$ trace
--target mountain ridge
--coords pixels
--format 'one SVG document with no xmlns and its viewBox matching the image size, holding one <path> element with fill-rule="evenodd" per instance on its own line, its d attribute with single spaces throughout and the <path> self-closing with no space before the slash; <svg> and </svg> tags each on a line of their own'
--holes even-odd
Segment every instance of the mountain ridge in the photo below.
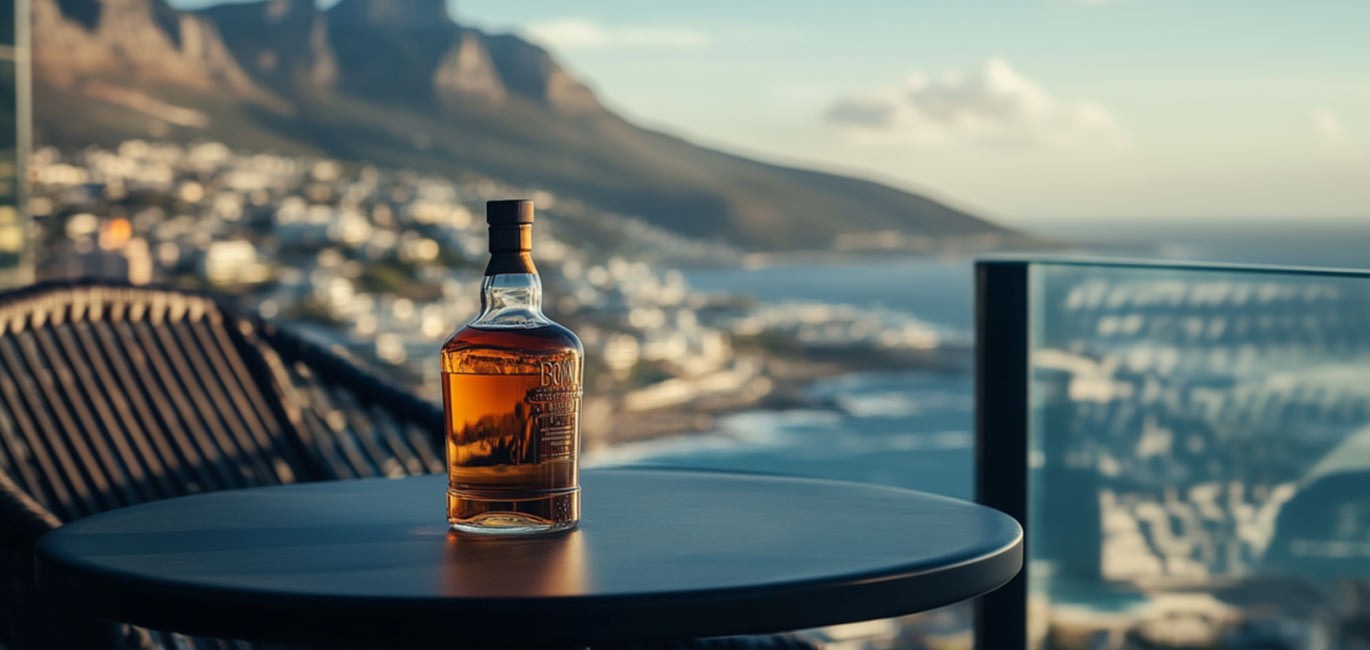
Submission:
<svg viewBox="0 0 1370 650">
<path fill-rule="evenodd" d="M 473 173 L 548 189 L 605 209 L 632 215 L 690 237 L 725 241 L 754 250 L 832 250 L 842 238 L 885 232 L 936 240 L 1015 239 L 1015 233 L 924 196 L 867 180 L 760 161 L 695 145 L 682 138 L 637 126 L 608 110 L 589 87 L 566 70 L 550 52 L 513 34 L 490 34 L 453 22 L 441 0 L 343 0 L 325 11 L 308 0 L 264 0 L 182 12 L 159 0 L 33 0 L 36 98 L 54 109 L 36 111 L 38 138 L 56 145 L 81 145 L 87 140 L 156 137 L 184 140 L 214 138 L 240 145 L 306 151 L 387 165 L 424 166 L 441 173 Z"/>
</svg>

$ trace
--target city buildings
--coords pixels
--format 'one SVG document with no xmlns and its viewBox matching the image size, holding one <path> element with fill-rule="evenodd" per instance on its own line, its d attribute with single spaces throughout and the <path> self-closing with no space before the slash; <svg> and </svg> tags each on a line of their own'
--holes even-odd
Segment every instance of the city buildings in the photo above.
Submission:
<svg viewBox="0 0 1370 650">
<path fill-rule="evenodd" d="M 792 383 L 815 373 L 793 370 L 810 356 L 825 369 L 922 365 L 958 345 L 908 315 L 816 304 L 761 304 L 693 291 L 681 273 L 658 262 L 663 259 L 718 260 L 734 255 L 726 246 L 686 239 L 627 217 L 592 210 L 544 191 L 479 178 L 458 180 L 329 159 L 238 152 L 220 143 L 177 144 L 129 140 L 112 149 L 90 148 L 68 154 L 46 147 L 33 153 L 31 213 L 42 236 L 37 258 L 39 279 L 103 278 L 136 283 L 168 283 L 211 290 L 374 365 L 427 398 L 436 400 L 440 381 L 436 353 L 443 338 L 478 312 L 482 270 L 487 256 L 483 201 L 514 196 L 533 196 L 539 205 L 538 256 L 551 316 L 574 327 L 587 348 L 586 430 L 598 432 L 586 445 L 710 428 L 712 414 L 760 404 L 780 388 L 776 368 L 783 364 Z M 597 236 L 609 228 L 616 237 Z"/>
</svg>

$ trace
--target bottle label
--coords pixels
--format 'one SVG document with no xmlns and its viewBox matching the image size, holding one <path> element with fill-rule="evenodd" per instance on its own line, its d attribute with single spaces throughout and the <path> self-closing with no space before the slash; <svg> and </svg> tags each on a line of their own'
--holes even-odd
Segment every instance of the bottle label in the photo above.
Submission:
<svg viewBox="0 0 1370 650">
<path fill-rule="evenodd" d="M 538 441 L 536 462 L 543 462 L 570 459 L 574 456 L 579 424 L 579 412 L 582 393 L 580 386 L 573 383 L 569 385 L 544 385 L 530 390 L 526 398 L 530 409 L 534 439 Z"/>
</svg>

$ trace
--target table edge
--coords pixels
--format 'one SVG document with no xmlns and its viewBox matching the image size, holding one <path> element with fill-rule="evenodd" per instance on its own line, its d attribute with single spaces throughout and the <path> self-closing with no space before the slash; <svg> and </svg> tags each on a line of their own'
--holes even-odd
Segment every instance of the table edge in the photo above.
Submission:
<svg viewBox="0 0 1370 650">
<path fill-rule="evenodd" d="M 1004 513 L 969 501 L 886 485 L 779 475 L 629 467 L 587 470 L 595 472 L 668 472 L 838 484 L 904 493 L 984 509 L 1013 524 L 1013 537 L 996 548 L 949 565 L 931 567 L 897 566 L 876 575 L 849 574 L 836 578 L 817 578 L 778 583 L 670 592 L 527 598 L 428 598 L 369 596 L 285 595 L 148 578 L 121 581 L 118 573 L 52 557 L 49 540 L 66 526 L 45 534 L 35 549 L 35 580 L 41 591 L 69 606 L 101 612 L 100 617 L 158 629 L 172 629 L 192 634 L 291 642 L 319 640 L 301 629 L 318 627 L 310 622 L 327 613 L 328 627 L 336 627 L 342 638 L 365 641 L 373 628 L 432 628 L 424 638 L 452 641 L 423 620 L 442 614 L 444 628 L 464 627 L 472 630 L 465 642 L 501 642 L 500 619 L 513 626 L 532 617 L 547 623 L 541 633 L 529 634 L 525 624 L 519 640 L 533 643 L 608 642 L 701 636 L 686 623 L 672 625 L 671 609 L 684 605 L 724 612 L 740 606 L 760 609 L 745 625 L 711 627 L 708 636 L 774 632 L 895 616 L 952 604 L 993 591 L 1012 579 L 1022 568 L 1024 535 L 1020 524 Z M 561 634 L 555 620 L 571 620 L 604 607 L 624 611 L 620 625 L 600 630 L 592 637 Z M 248 623 L 236 618 L 231 626 L 220 622 L 233 616 L 204 616 L 204 611 L 250 604 L 273 613 Z M 877 597 L 888 605 L 883 609 L 842 607 L 852 595 L 865 602 Z M 354 620 L 362 612 L 389 611 L 389 624 Z M 906 584 L 913 581 L 938 584 L 912 595 Z M 806 615 L 801 623 L 787 613 L 794 610 L 823 611 L 823 615 Z M 119 594 L 110 608 L 111 597 L 90 598 L 85 595 L 99 590 Z M 136 609 L 116 605 L 135 599 L 142 603 Z M 118 510 L 94 515 L 76 522 L 97 519 Z M 210 492 L 176 498 L 193 498 L 220 493 Z M 252 490 L 289 488 L 293 486 L 272 486 Z M 146 610 L 156 610 L 159 614 L 145 617 Z M 348 632 L 349 621 L 361 624 Z M 466 617 L 471 625 L 458 625 Z"/>
</svg>

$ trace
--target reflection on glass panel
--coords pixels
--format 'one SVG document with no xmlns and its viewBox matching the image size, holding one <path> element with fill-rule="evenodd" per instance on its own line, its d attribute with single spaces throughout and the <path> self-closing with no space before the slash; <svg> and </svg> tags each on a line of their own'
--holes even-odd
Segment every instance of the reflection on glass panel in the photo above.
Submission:
<svg viewBox="0 0 1370 650">
<path fill-rule="evenodd" d="M 1030 610 L 1036 643 L 1049 648 L 1370 648 L 1370 586 L 1357 580 L 1370 574 L 1370 276 L 1043 265 L 1032 269 L 1031 587 Z"/>
</svg>

